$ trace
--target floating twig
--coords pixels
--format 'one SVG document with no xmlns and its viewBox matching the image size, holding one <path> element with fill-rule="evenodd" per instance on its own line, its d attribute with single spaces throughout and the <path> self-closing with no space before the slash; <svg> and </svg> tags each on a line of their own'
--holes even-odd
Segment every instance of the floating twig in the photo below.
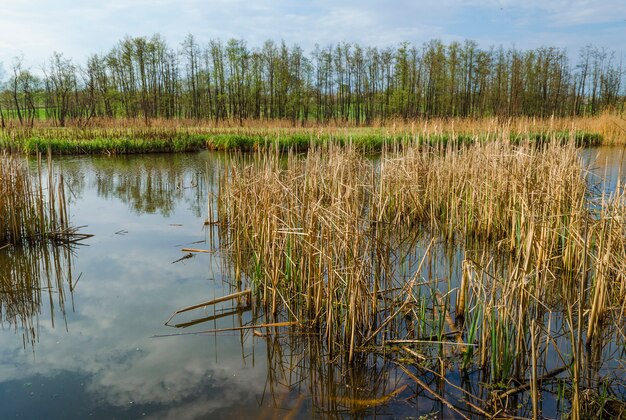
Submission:
<svg viewBox="0 0 626 420">
<path fill-rule="evenodd" d="M 225 332 L 240 331 L 252 329 L 263 328 L 278 327 L 293 326 L 299 324 L 293 320 L 292 322 L 282 322 L 254 325 L 217 329 L 206 330 L 195 332 L 175 333 L 173 334 L 155 335 L 151 337 L 156 338 L 176 336 L 189 335 L 207 334 L 211 334 Z"/>
<path fill-rule="evenodd" d="M 215 315 L 210 316 L 196 319 L 186 322 L 173 325 L 173 327 L 178 328 L 185 328 L 202 323 L 216 320 L 222 318 L 238 314 L 241 314 L 251 309 L 250 305 L 234 310 Z"/>
<path fill-rule="evenodd" d="M 246 289 L 246 290 L 227 295 L 219 298 L 186 307 L 180 309 L 174 312 L 167 320 L 164 325 L 168 325 L 169 321 L 177 315 L 189 311 L 203 307 L 216 304 L 222 302 L 229 300 L 235 299 L 242 296 L 251 294 L 251 289 Z"/>
<path fill-rule="evenodd" d="M 181 250 L 182 252 L 199 253 L 213 253 L 216 251 L 202 249 L 188 248 L 182 248 Z"/>
<path fill-rule="evenodd" d="M 177 263 L 184 260 L 192 258 L 194 255 L 192 253 L 188 253 L 182 257 L 172 262 L 172 264 Z"/>
</svg>

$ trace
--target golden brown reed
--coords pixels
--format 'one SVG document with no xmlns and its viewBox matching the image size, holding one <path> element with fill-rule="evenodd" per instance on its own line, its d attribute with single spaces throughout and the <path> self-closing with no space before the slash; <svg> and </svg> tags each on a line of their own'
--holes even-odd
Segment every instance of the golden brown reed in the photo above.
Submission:
<svg viewBox="0 0 626 420">
<path fill-rule="evenodd" d="M 25 243 L 35 243 L 45 241 L 52 241 L 58 243 L 66 243 L 77 242 L 92 235 L 78 234 L 76 228 L 69 225 L 65 188 L 62 175 L 55 176 L 50 155 L 47 160 L 47 168 L 43 170 L 41 155 L 36 160 L 37 168 L 35 175 L 31 174 L 27 161 L 20 157 L 2 152 L 0 156 L 0 247 Z"/>
<path fill-rule="evenodd" d="M 276 154 L 258 152 L 251 166 L 240 160 L 232 165 L 220 188 L 219 207 L 220 220 L 227 222 L 229 247 L 234 251 L 237 265 L 255 280 L 272 313 L 276 313 L 279 307 L 287 306 L 292 316 L 303 323 L 327 326 L 325 334 L 329 342 L 354 347 L 372 327 L 374 317 L 369 308 L 377 305 L 375 293 L 366 302 L 362 299 L 370 292 L 370 282 L 377 283 L 377 250 L 382 232 L 375 230 L 375 218 L 366 214 L 371 205 L 373 182 L 373 172 L 371 164 L 356 154 L 354 150 L 339 151 L 331 147 L 311 153 L 304 160 L 292 154 L 284 161 Z"/>
<path fill-rule="evenodd" d="M 360 155 L 351 147 L 339 148 L 331 144 L 311 150 L 307 155 L 281 155 L 275 150 L 262 150 L 251 156 L 237 155 L 220 181 L 218 208 L 222 242 L 228 248 L 236 275 L 248 277 L 269 313 L 286 313 L 289 318 L 321 332 L 331 350 L 354 360 L 355 352 L 372 351 L 390 344 L 435 342 L 455 347 L 465 369 L 476 364 L 484 369 L 494 397 L 494 412 L 503 407 L 501 399 L 531 388 L 533 408 L 537 411 L 539 383 L 560 374 L 572 364 L 572 400 L 576 408 L 581 389 L 598 383 L 583 374 L 591 365 L 582 347 L 584 342 L 607 343 L 624 341 L 624 317 L 626 210 L 623 188 L 592 205 L 578 148 L 555 141 L 541 144 L 494 141 L 464 145 L 449 143 L 444 146 L 409 145 L 385 150 L 378 161 Z M 440 279 L 423 276 L 421 268 L 432 247 L 424 247 L 419 267 L 406 276 L 399 267 L 405 252 L 420 235 L 460 246 L 464 253 L 462 306 L 464 322 L 458 331 L 449 320 L 450 302 L 457 290 L 449 279 L 447 289 L 439 290 Z M 551 351 L 563 359 L 563 366 L 553 366 L 547 357 Z M 572 350 L 571 359 L 559 353 L 565 339 Z M 531 385 L 510 389 L 512 378 Z M 456 353 L 441 350 L 440 357 Z M 604 329 L 601 336 L 595 332 L 599 325 Z M 451 334 L 461 341 L 448 340 Z"/>
<path fill-rule="evenodd" d="M 76 239 L 75 229 L 69 228 L 62 176 L 57 187 L 49 159 L 47 171 L 43 170 L 40 156 L 37 161 L 38 167 L 37 176 L 32 175 L 26 160 L 20 157 L 3 153 L 0 157 L 0 313 L 0 322 L 7 323 L 17 330 L 21 330 L 25 345 L 35 345 L 37 329 L 36 320 L 41 310 L 44 289 L 48 291 L 50 302 L 58 298 L 57 306 L 64 317 L 64 291 L 63 282 L 67 277 L 71 291 L 72 285 L 70 264 L 71 252 L 69 248 L 50 245 L 46 241 L 66 243 Z M 54 325 L 54 312 L 51 312 L 51 320 Z"/>
<path fill-rule="evenodd" d="M 504 132 L 517 135 L 585 132 L 600 135 L 606 144 L 626 144 L 626 120 L 621 114 L 608 112 L 596 116 L 551 118 L 516 117 L 512 118 L 434 118 L 410 120 L 394 120 L 376 121 L 369 126 L 357 126 L 339 121 L 320 124 L 309 122 L 304 126 L 295 126 L 291 120 L 268 120 L 222 121 L 216 124 L 214 120 L 178 119 L 150 119 L 147 125 L 143 119 L 111 118 L 100 118 L 92 119 L 86 124 L 78 126 L 56 127 L 51 120 L 35 121 L 34 127 L 27 128 L 16 125 L 15 121 L 11 121 L 0 137 L 19 141 L 29 138 L 84 140 L 109 138 L 174 138 L 179 135 L 207 135 L 228 134 L 249 135 L 273 138 L 279 136 L 301 135 L 315 138 L 321 135 L 339 136 L 354 135 L 403 136 L 407 137 L 441 135 L 466 135 L 480 137 L 497 137 Z"/>
<path fill-rule="evenodd" d="M 497 126 L 508 126 L 520 132 L 556 130 L 566 131 L 574 127 L 578 129 L 592 131 L 603 130 L 607 133 L 622 132 L 626 129 L 626 124 L 623 113 L 608 111 L 597 115 L 570 117 L 551 117 L 545 118 L 520 116 L 507 118 L 499 117 L 463 117 L 404 119 L 395 119 L 375 120 L 368 126 L 361 127 L 388 128 L 402 130 L 419 129 L 424 126 L 437 127 L 445 131 L 453 131 L 468 133 L 484 132 L 488 129 Z M 207 128 L 249 127 L 254 128 L 297 128 L 291 119 L 274 119 L 270 120 L 262 119 L 246 119 L 241 122 L 237 119 L 229 120 L 220 120 L 216 123 L 215 119 L 190 119 L 180 118 L 170 119 L 154 118 L 146 120 L 142 118 L 94 118 L 75 124 L 68 122 L 67 128 L 72 129 L 105 128 L 119 128 L 126 129 L 147 127 L 165 129 L 206 127 Z M 336 128 L 357 127 L 353 121 L 349 122 L 337 120 L 319 123 L 312 120 L 305 123 L 305 127 L 318 128 Z M 64 130 L 52 120 L 43 119 L 33 121 L 33 127 L 24 129 L 54 128 Z M 6 120 L 6 130 L 20 129 L 19 121 L 15 120 Z"/>
</svg>

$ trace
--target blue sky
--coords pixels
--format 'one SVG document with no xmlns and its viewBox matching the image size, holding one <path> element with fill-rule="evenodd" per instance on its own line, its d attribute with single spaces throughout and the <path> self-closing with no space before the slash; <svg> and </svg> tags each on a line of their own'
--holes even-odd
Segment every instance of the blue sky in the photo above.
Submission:
<svg viewBox="0 0 626 420">
<path fill-rule="evenodd" d="M 27 66 L 39 68 L 55 50 L 82 64 L 89 54 L 105 52 L 126 35 L 137 36 L 161 33 L 172 47 L 178 45 L 188 33 L 194 34 L 201 43 L 218 37 L 225 41 L 231 37 L 245 39 L 250 47 L 259 46 L 267 39 L 284 40 L 289 44 L 297 43 L 309 52 L 316 43 L 323 45 L 344 41 L 376 46 L 393 46 L 405 40 L 418 45 L 433 39 L 439 39 L 446 43 L 456 40 L 473 39 L 483 48 L 500 45 L 522 49 L 549 46 L 565 47 L 573 59 L 581 47 L 588 44 L 606 48 L 626 57 L 626 1 L 622 0 L 464 0 L 410 1 L 336 0 L 175 0 L 0 0 L 0 59 L 7 71 L 15 56 L 23 55 Z"/>
</svg>

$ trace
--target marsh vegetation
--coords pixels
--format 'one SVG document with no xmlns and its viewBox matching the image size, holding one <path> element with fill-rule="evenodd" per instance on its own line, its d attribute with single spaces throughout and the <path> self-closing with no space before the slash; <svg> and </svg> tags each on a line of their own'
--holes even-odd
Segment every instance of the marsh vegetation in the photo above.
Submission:
<svg viewBox="0 0 626 420">
<path fill-rule="evenodd" d="M 435 415 L 463 417 L 506 416 L 619 416 L 624 404 L 624 193 L 619 169 L 596 170 L 606 155 L 619 168 L 621 147 L 581 150 L 572 141 L 523 139 L 510 141 L 510 130 L 493 130 L 488 138 L 425 142 L 420 138 L 384 143 L 376 154 L 349 142 L 310 144 L 306 153 L 270 145 L 245 152 L 128 156 L 54 157 L 51 173 L 62 174 L 73 219 L 97 235 L 84 247 L 12 246 L 0 250 L 4 336 L 4 361 L 20 367 L 3 382 L 6 412 L 39 414 L 60 402 L 76 411 L 64 416 L 138 416 L 179 409 L 181 415 L 246 416 L 410 416 Z M 39 178 L 37 159 L 11 158 L 28 165 L 33 182 Z M 52 393 L 75 380 L 75 391 L 54 397 Z M 39 371 L 52 385 L 32 390 L 26 384 L 40 382 Z M 167 324 L 160 326 L 174 310 L 187 307 Z M 27 406 L 10 396 L 26 392 Z M 42 161 L 42 180 L 49 170 Z M 185 337 L 151 337 L 181 334 Z"/>
<path fill-rule="evenodd" d="M 250 48 L 244 40 L 199 42 L 191 34 L 176 48 L 158 36 L 125 38 L 105 53 L 91 55 L 83 64 L 54 52 L 39 75 L 16 58 L 0 88 L 0 324 L 22 336 L 21 349 L 42 345 L 51 371 L 69 371 L 80 387 L 60 398 L 76 412 L 58 411 L 60 417 L 138 417 L 147 413 L 175 417 L 210 415 L 325 416 L 418 415 L 465 418 L 567 416 L 571 418 L 626 418 L 626 192 L 621 171 L 607 179 L 581 158 L 582 148 L 626 143 L 622 62 L 604 48 L 584 47 L 575 60 L 559 48 L 482 48 L 475 42 L 429 43 L 382 48 L 346 43 L 317 47 L 312 51 L 272 41 Z M 58 394 L 23 405 L 15 395 L 35 377 L 60 377 L 10 351 L 2 359 L 16 384 L 0 380 L 6 405 L 18 415 L 51 413 Z M 69 202 L 99 231 L 93 248 L 76 249 L 76 243 L 89 237 L 70 224 Z M 88 303 L 73 314 L 65 309 L 84 271 L 78 295 Z M 218 346 L 227 341 L 227 370 L 218 363 Z M 169 339 L 173 326 L 194 339 Z M 199 152 L 195 154 L 120 156 L 144 153 Z M 257 362 L 265 369 L 261 381 L 251 371 Z M 61 314 L 66 334 L 54 329 Z M 164 327 L 154 325 L 175 311 Z M 64 379 L 55 379 L 58 389 L 66 389 Z M 104 155 L 72 158 L 56 155 Z M 245 381 L 234 382 L 235 370 Z"/>
<path fill-rule="evenodd" d="M 37 175 L 33 177 L 24 158 L 2 152 L 0 156 L 0 243 L 2 247 L 25 242 L 35 242 L 49 240 L 64 241 L 71 237 L 75 232 L 69 225 L 64 186 L 62 176 L 58 181 L 52 172 L 50 159 L 48 159 L 48 167 L 45 173 L 42 168 L 41 154 L 37 159 Z"/>
<path fill-rule="evenodd" d="M 313 335 L 319 339 L 324 360 L 341 365 L 367 362 L 374 367 L 380 360 L 396 365 L 406 378 L 389 391 L 394 397 L 410 385 L 416 395 L 427 393 L 460 417 L 491 415 L 540 415 L 547 393 L 567 401 L 573 418 L 601 413 L 605 416 L 624 415 L 624 319 L 626 295 L 626 196 L 621 182 L 608 192 L 596 194 L 587 168 L 582 165 L 578 149 L 572 144 L 498 141 L 426 145 L 420 142 L 389 145 L 375 161 L 351 148 L 330 144 L 313 148 L 305 155 L 268 149 L 232 160 L 220 182 L 214 210 L 219 221 L 220 246 L 224 248 L 237 291 L 250 288 L 266 325 L 296 323 L 294 334 Z M 447 256 L 445 269 L 436 264 L 442 254 Z M 520 403 L 533 409 L 518 411 Z M 474 385 L 463 388 L 466 380 Z"/>
<path fill-rule="evenodd" d="M 626 143 L 626 121 L 618 114 L 606 114 L 597 116 L 569 118 L 537 118 L 519 117 L 507 119 L 497 118 L 477 118 L 423 119 L 406 122 L 398 120 L 385 125 L 358 127 L 352 125 L 332 124 L 311 125 L 307 127 L 292 127 L 288 121 L 261 122 L 250 120 L 242 127 L 197 120 L 152 120 L 149 126 L 143 126 L 130 119 L 99 120 L 89 127 L 70 127 L 58 128 L 43 122 L 32 128 L 10 128 L 0 132 L 0 148 L 10 152 L 32 155 L 49 152 L 55 155 L 70 155 L 91 154 L 114 155 L 165 152 L 190 152 L 205 149 L 224 151 L 234 150 L 251 151 L 267 147 L 278 147 L 284 151 L 291 149 L 303 151 L 312 146 L 319 146 L 330 143 L 352 146 L 366 152 L 379 152 L 390 143 L 408 144 L 417 142 L 430 144 L 499 141 L 518 143 L 527 141 L 543 143 L 553 140 L 560 142 L 572 142 L 579 146 L 590 146 L 620 144 Z"/>
</svg>

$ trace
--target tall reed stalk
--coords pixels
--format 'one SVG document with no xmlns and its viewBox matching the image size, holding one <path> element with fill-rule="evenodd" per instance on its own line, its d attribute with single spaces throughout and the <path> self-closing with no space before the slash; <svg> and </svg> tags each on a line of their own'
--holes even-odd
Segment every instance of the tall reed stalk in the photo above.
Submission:
<svg viewBox="0 0 626 420">
<path fill-rule="evenodd" d="M 77 234 L 78 228 L 70 226 L 69 221 L 63 176 L 55 176 L 50 155 L 47 160 L 47 168 L 44 169 L 40 154 L 37 158 L 37 169 L 34 176 L 31 172 L 25 159 L 10 154 L 2 153 L 0 157 L 0 246 L 49 241 L 60 243 L 76 242 L 91 236 L 86 234 Z"/>
<path fill-rule="evenodd" d="M 407 342 L 419 347 L 407 351 L 426 359 L 431 355 L 441 360 L 457 353 L 464 370 L 476 365 L 486 372 L 496 411 L 506 407 L 507 398 L 530 389 L 534 415 L 538 415 L 542 383 L 574 366 L 574 391 L 582 387 L 581 370 L 585 362 L 583 353 L 575 350 L 571 360 L 560 354 L 559 342 L 569 336 L 569 348 L 579 348 L 583 339 L 596 342 L 605 339 L 595 332 L 601 323 L 613 342 L 623 341 L 626 205 L 622 188 L 596 206 L 589 206 L 590 194 L 577 148 L 571 143 L 507 142 L 505 134 L 492 134 L 497 141 L 486 142 L 388 145 L 378 160 L 368 159 L 349 146 L 340 148 L 331 143 L 311 149 L 306 155 L 282 154 L 276 149 L 261 149 L 253 155 L 236 155 L 220 181 L 217 203 L 222 245 L 229 249 L 234 272 L 251 282 L 258 298 L 270 314 L 287 317 L 320 332 L 332 353 L 343 354 L 352 362 L 357 354 Z M 458 261 L 459 282 L 439 279 L 434 268 L 433 248 L 458 247 L 465 256 Z M 457 318 L 467 321 L 455 324 L 448 310 L 455 295 Z M 559 353 L 563 365 L 553 367 L 549 352 Z M 405 271 L 402 263 L 414 255 L 418 262 Z M 437 343 L 436 353 L 429 353 L 420 343 Z M 578 408 L 578 392 L 574 392 L 573 406 Z"/>
</svg>

